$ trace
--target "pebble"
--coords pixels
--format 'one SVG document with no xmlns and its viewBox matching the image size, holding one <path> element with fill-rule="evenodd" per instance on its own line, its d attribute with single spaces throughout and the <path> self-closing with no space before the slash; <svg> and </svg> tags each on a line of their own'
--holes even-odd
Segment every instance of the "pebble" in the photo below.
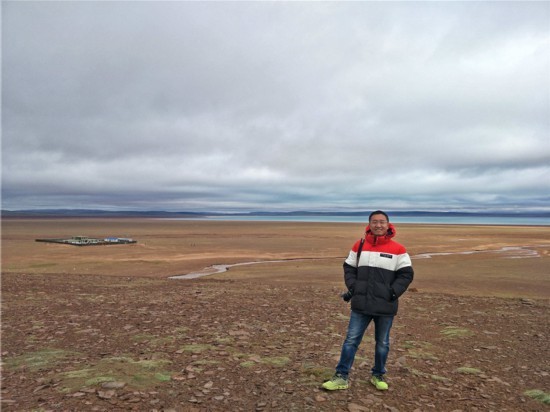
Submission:
<svg viewBox="0 0 550 412">
<path fill-rule="evenodd" d="M 316 397 L 315 395 L 315 401 L 319 402 L 323 402 L 327 401 L 327 398 L 326 397 L 321 395 L 317 395 Z"/>
<path fill-rule="evenodd" d="M 110 399 L 115 395 L 115 391 L 113 390 L 108 390 L 106 391 L 98 391 L 97 393 L 99 398 L 104 399 Z"/>
</svg>

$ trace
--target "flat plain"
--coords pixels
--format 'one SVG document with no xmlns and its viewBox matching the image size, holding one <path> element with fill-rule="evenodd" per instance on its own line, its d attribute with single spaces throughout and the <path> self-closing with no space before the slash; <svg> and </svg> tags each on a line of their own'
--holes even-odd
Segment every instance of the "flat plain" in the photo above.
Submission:
<svg viewBox="0 0 550 412">
<path fill-rule="evenodd" d="M 396 240 L 404 244 L 412 258 L 416 276 L 410 289 L 400 300 L 400 308 L 392 333 L 392 347 L 388 364 L 389 391 L 380 394 L 368 383 L 373 353 L 372 329 L 367 330 L 351 375 L 351 389 L 335 393 L 324 392 L 319 385 L 333 373 L 347 326 L 349 307 L 338 295 L 344 290 L 342 264 L 352 244 L 363 235 L 364 224 L 350 223 L 244 222 L 136 219 L 3 219 L 2 230 L 2 408 L 7 411 L 34 410 L 129 410 L 160 411 L 293 410 L 362 411 L 386 409 L 395 411 L 548 410 L 549 388 L 550 227 L 397 224 Z M 38 238 L 59 238 L 80 235 L 94 237 L 132 237 L 138 244 L 81 247 L 34 242 Z M 225 272 L 192 279 L 169 279 L 191 273 L 206 273 L 211 265 L 233 265 Z"/>
</svg>

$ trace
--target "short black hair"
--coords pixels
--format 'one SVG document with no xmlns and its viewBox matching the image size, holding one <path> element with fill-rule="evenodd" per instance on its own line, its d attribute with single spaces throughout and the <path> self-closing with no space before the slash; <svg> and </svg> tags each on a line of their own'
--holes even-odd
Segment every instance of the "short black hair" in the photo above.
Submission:
<svg viewBox="0 0 550 412">
<path fill-rule="evenodd" d="M 381 214 L 385 216 L 388 222 L 389 222 L 389 219 L 388 214 L 383 211 L 379 210 L 375 210 L 377 211 L 373 211 L 369 216 L 369 223 L 373 215 Z"/>
</svg>

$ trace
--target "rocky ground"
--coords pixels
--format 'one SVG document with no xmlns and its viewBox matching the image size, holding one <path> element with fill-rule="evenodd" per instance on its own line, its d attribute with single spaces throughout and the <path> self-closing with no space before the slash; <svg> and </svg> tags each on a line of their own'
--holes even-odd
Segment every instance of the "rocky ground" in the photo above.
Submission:
<svg viewBox="0 0 550 412">
<path fill-rule="evenodd" d="M 353 370 L 350 390 L 333 393 L 324 392 L 319 385 L 334 372 L 347 324 L 349 306 L 340 300 L 335 286 L 251 280 L 221 280 L 217 279 L 173 280 L 152 278 L 8 273 L 2 278 L 2 410 L 7 411 L 329 411 L 548 411 L 549 387 L 549 300 L 511 298 L 471 297 L 410 291 L 404 296 L 392 333 L 392 346 L 388 366 L 389 392 L 379 393 L 368 383 L 374 347 L 370 328 L 362 344 Z"/>
</svg>

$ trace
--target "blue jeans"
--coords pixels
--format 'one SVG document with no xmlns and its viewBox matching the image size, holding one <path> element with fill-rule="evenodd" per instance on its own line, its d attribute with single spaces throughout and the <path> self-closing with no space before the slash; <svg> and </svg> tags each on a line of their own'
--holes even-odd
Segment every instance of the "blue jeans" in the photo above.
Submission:
<svg viewBox="0 0 550 412">
<path fill-rule="evenodd" d="M 375 330 L 375 339 L 376 343 L 375 347 L 374 366 L 372 369 L 372 375 L 382 375 L 386 373 L 385 366 L 389 351 L 390 343 L 390 331 L 393 321 L 393 316 L 376 316 L 366 315 L 352 311 L 351 314 L 346 338 L 343 344 L 340 360 L 336 368 L 336 372 L 346 378 L 349 374 L 359 345 L 368 326 L 372 320 L 374 320 Z"/>
</svg>

